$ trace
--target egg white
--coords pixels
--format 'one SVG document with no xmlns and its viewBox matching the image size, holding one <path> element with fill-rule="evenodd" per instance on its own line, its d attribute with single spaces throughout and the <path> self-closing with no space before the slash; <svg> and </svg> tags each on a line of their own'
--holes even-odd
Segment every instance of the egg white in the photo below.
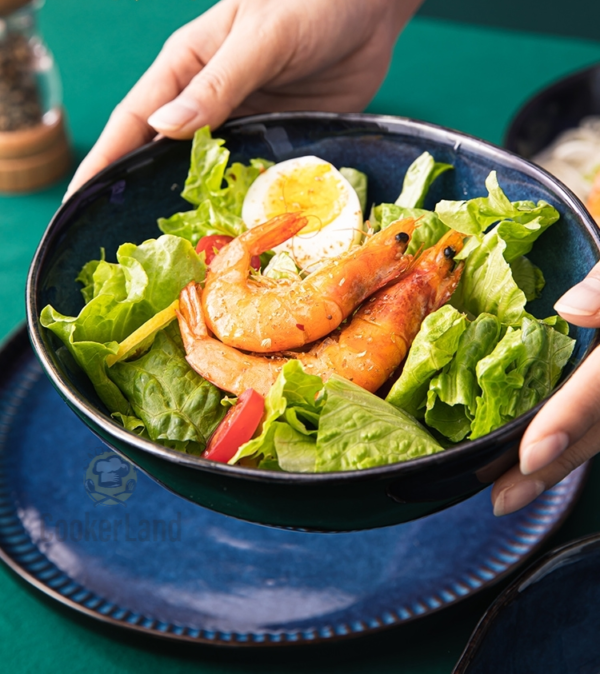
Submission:
<svg viewBox="0 0 600 674">
<path fill-rule="evenodd" d="M 285 185 L 285 179 L 293 174 L 297 178 L 302 172 L 324 166 L 329 167 L 328 180 L 334 179 L 335 189 L 336 203 L 335 210 L 340 209 L 339 214 L 327 224 L 321 227 L 309 218 L 313 228 L 320 227 L 315 231 L 307 233 L 302 232 L 275 248 L 276 252 L 285 251 L 289 253 L 299 268 L 306 271 L 314 271 L 322 262 L 345 253 L 360 241 L 363 229 L 363 218 L 358 196 L 348 181 L 332 164 L 314 156 L 306 156 L 288 160 L 274 165 L 261 174 L 250 187 L 243 202 L 242 217 L 247 227 L 251 228 L 268 220 L 269 196 L 272 186 Z M 285 204 L 284 209 L 293 212 L 299 209 L 293 203 Z"/>
</svg>

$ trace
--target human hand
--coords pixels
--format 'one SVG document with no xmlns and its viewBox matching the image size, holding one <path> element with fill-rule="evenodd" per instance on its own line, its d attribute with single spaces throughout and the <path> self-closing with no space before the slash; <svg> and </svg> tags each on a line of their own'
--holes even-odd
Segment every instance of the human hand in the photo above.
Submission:
<svg viewBox="0 0 600 674">
<path fill-rule="evenodd" d="M 576 468 L 600 451 L 600 347 L 596 347 L 581 367 L 543 407 L 533 420 L 524 435 L 520 447 L 520 465 L 514 467 L 496 481 L 492 491 L 492 499 L 495 515 L 505 515 L 524 507 L 544 491 L 560 481 Z M 563 295 L 555 305 L 557 312 L 569 322 L 582 327 L 600 327 L 600 262 L 592 270 L 586 278 Z"/>
<path fill-rule="evenodd" d="M 174 138 L 190 138 L 197 129 L 207 124 L 214 129 L 231 116 L 273 111 L 316 110 L 341 112 L 362 110 L 375 94 L 387 71 L 394 43 L 401 29 L 422 0 L 222 0 L 203 15 L 176 31 L 169 39 L 153 64 L 114 111 L 99 139 L 78 169 L 65 195 L 65 199 L 100 170 L 121 156 L 150 141 L 158 133 Z"/>
</svg>

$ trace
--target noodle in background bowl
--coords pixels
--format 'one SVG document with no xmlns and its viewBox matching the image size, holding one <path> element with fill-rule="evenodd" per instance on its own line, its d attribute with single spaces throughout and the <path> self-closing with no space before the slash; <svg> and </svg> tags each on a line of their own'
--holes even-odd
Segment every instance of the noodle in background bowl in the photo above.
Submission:
<svg viewBox="0 0 600 674">
<path fill-rule="evenodd" d="M 155 221 L 187 207 L 179 195 L 188 170 L 191 142 L 163 140 L 149 144 L 110 166 L 85 185 L 59 209 L 44 236 L 33 261 L 28 280 L 27 307 L 30 338 L 43 367 L 68 405 L 101 439 L 167 488 L 199 505 L 246 520 L 268 525 L 326 531 L 347 531 L 391 525 L 422 517 L 458 502 L 480 491 L 516 462 L 519 440 L 539 406 L 490 434 L 440 453 L 401 463 L 359 471 L 313 474 L 274 472 L 215 463 L 169 449 L 128 432 L 108 415 L 86 376 L 75 365 L 54 335 L 40 326 L 38 313 L 49 302 L 61 313 L 76 315 L 84 304 L 75 278 L 84 263 L 98 255 L 99 247 L 105 247 L 108 261 L 113 260 L 117 247 L 126 241 L 137 243 L 160 234 Z M 441 199 L 464 199 L 485 195 L 485 179 L 491 170 L 497 170 L 499 182 L 511 200 L 546 200 L 558 209 L 562 218 L 538 240 L 529 258 L 544 271 L 547 283 L 541 298 L 527 306 L 533 315 L 548 316 L 559 296 L 581 279 L 600 257 L 600 240 L 597 229 L 579 201 L 553 177 L 524 160 L 487 143 L 447 129 L 406 119 L 361 114 L 281 113 L 234 120 L 217 131 L 231 151 L 231 161 L 246 161 L 258 155 L 277 162 L 311 153 L 339 166 L 353 166 L 369 176 L 369 204 L 395 200 L 407 168 L 424 151 L 429 151 L 438 162 L 452 163 L 455 168 L 438 178 L 427 197 L 424 208 L 431 208 Z M 564 370 L 563 381 L 597 344 L 598 331 L 573 328 L 571 333 L 577 342 L 572 360 Z"/>
</svg>

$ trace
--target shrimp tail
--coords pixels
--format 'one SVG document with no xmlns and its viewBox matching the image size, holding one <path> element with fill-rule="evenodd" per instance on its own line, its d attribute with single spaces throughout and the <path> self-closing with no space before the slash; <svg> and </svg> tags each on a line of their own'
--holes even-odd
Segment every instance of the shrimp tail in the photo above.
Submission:
<svg viewBox="0 0 600 674">
<path fill-rule="evenodd" d="M 257 255 L 267 250 L 271 249 L 293 237 L 308 225 L 308 218 L 298 212 L 296 213 L 285 213 L 275 217 L 260 225 L 248 230 L 239 237 L 240 242 L 244 244 L 251 255 Z"/>
<path fill-rule="evenodd" d="M 199 285 L 192 280 L 180 293 L 180 299 L 179 308 L 176 312 L 178 319 L 182 339 L 186 352 L 190 351 L 195 341 L 199 339 L 206 339 L 209 335 L 204 319 L 201 303 L 201 293 Z"/>
</svg>

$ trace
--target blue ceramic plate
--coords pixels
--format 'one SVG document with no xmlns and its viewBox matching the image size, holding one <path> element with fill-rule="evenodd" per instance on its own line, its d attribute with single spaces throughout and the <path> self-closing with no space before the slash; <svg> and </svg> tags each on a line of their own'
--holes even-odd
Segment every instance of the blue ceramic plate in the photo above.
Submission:
<svg viewBox="0 0 600 674">
<path fill-rule="evenodd" d="M 362 532 L 327 535 L 264 528 L 208 511 L 167 491 L 103 445 L 62 401 L 30 350 L 24 328 L 14 335 L 0 353 L 0 557 L 21 576 L 55 599 L 95 618 L 157 636 L 215 644 L 247 645 L 309 643 L 362 634 L 419 618 L 456 602 L 491 584 L 521 564 L 562 521 L 578 494 L 585 474 L 581 468 L 520 513 L 497 520 L 492 515 L 488 490 L 448 510 L 408 524 Z"/>
<path fill-rule="evenodd" d="M 502 593 L 482 618 L 453 674 L 568 674 L 596 674 L 600 669 L 600 534 L 573 542 L 549 553 L 520 577 Z"/>
</svg>

